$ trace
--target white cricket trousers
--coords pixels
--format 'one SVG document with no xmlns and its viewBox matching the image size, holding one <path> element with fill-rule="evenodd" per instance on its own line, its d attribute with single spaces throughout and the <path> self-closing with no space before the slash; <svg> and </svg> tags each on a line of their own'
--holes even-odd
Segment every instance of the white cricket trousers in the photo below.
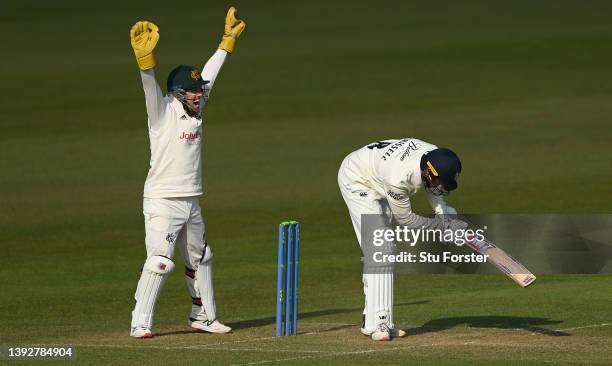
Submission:
<svg viewBox="0 0 612 366">
<path fill-rule="evenodd" d="M 390 223 L 392 216 L 386 199 L 375 190 L 364 183 L 364 179 L 360 176 L 358 164 L 352 158 L 352 154 L 345 158 L 338 172 L 338 183 L 343 198 L 348 208 L 350 216 L 357 239 L 361 248 L 361 215 L 378 215 L 385 223 Z M 390 273 L 363 273 L 362 278 L 364 289 L 365 300 L 363 328 L 369 332 L 375 331 L 379 323 L 387 321 L 390 328 L 394 328 L 393 315 L 393 293 L 394 275 Z"/>
<path fill-rule="evenodd" d="M 147 254 L 147 258 L 158 255 L 172 259 L 175 251 L 175 246 L 178 246 L 186 265 L 193 269 L 197 269 L 204 256 L 206 247 L 205 228 L 199 203 L 199 196 L 192 197 L 172 198 L 143 198 L 143 210 L 145 225 L 145 239 Z"/>
</svg>

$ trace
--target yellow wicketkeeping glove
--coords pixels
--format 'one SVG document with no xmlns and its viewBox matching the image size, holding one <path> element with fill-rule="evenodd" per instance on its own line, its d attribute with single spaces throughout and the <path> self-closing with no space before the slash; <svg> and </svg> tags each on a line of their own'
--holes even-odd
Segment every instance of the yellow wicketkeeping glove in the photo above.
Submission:
<svg viewBox="0 0 612 366">
<path fill-rule="evenodd" d="M 234 6 L 230 7 L 226 16 L 224 34 L 218 48 L 225 50 L 229 53 L 233 53 L 235 49 L 235 44 L 240 35 L 246 27 L 246 23 L 242 20 L 236 19 L 237 12 Z"/>
<path fill-rule="evenodd" d="M 159 29 L 154 23 L 147 21 L 139 21 L 131 28 L 130 32 L 131 44 L 134 50 L 138 66 L 142 70 L 152 69 L 155 65 L 155 60 L 153 51 L 156 46 L 160 36 L 158 31 Z"/>
</svg>

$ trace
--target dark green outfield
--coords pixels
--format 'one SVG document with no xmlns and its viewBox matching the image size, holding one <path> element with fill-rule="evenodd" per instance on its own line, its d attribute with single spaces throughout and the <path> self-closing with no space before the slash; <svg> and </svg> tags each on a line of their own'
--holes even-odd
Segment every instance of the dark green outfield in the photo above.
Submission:
<svg viewBox="0 0 612 366">
<path fill-rule="evenodd" d="M 202 200 L 210 243 L 215 251 L 215 279 L 219 316 L 238 330 L 226 338 L 185 332 L 189 301 L 180 269 L 170 278 L 158 307 L 155 339 L 141 343 L 127 338 L 133 293 L 144 258 L 142 192 L 149 156 L 143 94 L 127 31 L 136 20 L 150 19 L 160 26 L 157 74 L 160 82 L 177 63 L 202 65 L 217 47 L 228 3 L 111 2 L 7 1 L 0 8 L 0 111 L 0 344 L 76 344 L 81 363 L 126 364 L 145 358 L 153 365 L 167 360 L 186 364 L 272 362 L 355 364 L 359 362 L 410 362 L 429 365 L 472 364 L 604 364 L 612 362 L 612 289 L 610 276 L 543 276 L 525 291 L 502 276 L 403 276 L 396 280 L 396 319 L 412 336 L 383 345 L 374 344 L 358 334 L 362 300 L 358 246 L 336 183 L 336 170 L 346 154 L 374 140 L 412 136 L 458 151 L 464 166 L 459 191 L 447 200 L 462 213 L 610 213 L 612 174 L 612 71 L 612 4 L 606 1 L 453 1 L 415 2 L 235 1 L 248 26 L 216 83 L 206 115 L 204 150 L 205 196 Z M 302 336 L 290 339 L 272 339 L 276 259 L 276 224 L 292 217 L 302 225 L 301 292 Z M 417 212 L 429 212 L 423 197 L 415 197 Z"/>
</svg>

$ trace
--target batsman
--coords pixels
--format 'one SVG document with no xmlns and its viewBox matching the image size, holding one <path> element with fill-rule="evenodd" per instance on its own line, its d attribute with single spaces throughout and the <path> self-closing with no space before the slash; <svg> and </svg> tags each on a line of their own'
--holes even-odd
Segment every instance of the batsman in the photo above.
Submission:
<svg viewBox="0 0 612 366">
<path fill-rule="evenodd" d="M 348 155 L 343 161 L 338 174 L 338 181 L 341 193 L 348 208 L 355 232 L 363 254 L 365 250 L 361 235 L 363 214 L 382 218 L 383 226 L 394 222 L 398 225 L 416 229 L 442 229 L 461 230 L 467 228 L 467 223 L 456 219 L 456 210 L 446 204 L 443 198 L 458 187 L 457 180 L 462 169 L 460 160 L 453 151 L 430 144 L 414 138 L 379 141 L 368 145 Z M 393 293 L 394 275 L 392 270 L 370 273 L 364 268 L 362 279 L 364 288 L 365 302 L 361 332 L 377 341 L 389 340 L 394 337 L 402 337 L 406 335 L 404 331 L 395 327 L 393 316 Z M 436 215 L 434 218 L 423 217 L 413 212 L 409 199 L 423 187 L 428 201 Z"/>
<path fill-rule="evenodd" d="M 245 21 L 237 19 L 236 8 L 230 7 L 225 20 L 225 30 L 218 48 L 201 70 L 181 64 L 170 72 L 167 79 L 167 95 L 163 94 L 155 76 L 155 49 L 160 37 L 158 27 L 150 21 L 139 21 L 131 28 L 130 36 L 142 80 L 145 97 L 150 145 L 150 168 L 144 185 L 143 206 L 145 229 L 146 259 L 135 294 L 136 303 L 132 313 L 131 338 L 149 338 L 153 336 L 152 330 L 155 306 L 167 276 L 172 272 L 175 266 L 172 258 L 177 245 L 184 259 L 187 286 L 192 298 L 192 304 L 188 322 L 192 328 L 211 333 L 228 333 L 232 329 L 217 320 L 212 274 L 212 250 L 206 239 L 205 228 L 199 201 L 203 194 L 201 164 L 201 149 L 203 137 L 203 113 L 216 78 L 228 55 L 234 52 L 236 41 L 246 27 Z"/>
</svg>

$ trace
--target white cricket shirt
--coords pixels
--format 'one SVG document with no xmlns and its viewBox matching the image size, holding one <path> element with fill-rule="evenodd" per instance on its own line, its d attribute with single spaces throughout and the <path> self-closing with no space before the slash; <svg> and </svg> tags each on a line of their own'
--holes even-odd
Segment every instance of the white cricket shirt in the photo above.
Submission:
<svg viewBox="0 0 612 366">
<path fill-rule="evenodd" d="M 423 184 L 421 176 L 420 160 L 424 154 L 437 148 L 436 146 L 414 138 L 405 138 L 380 141 L 369 144 L 349 155 L 347 166 L 352 176 L 365 186 L 374 189 L 380 196 L 386 198 L 395 217 L 401 222 L 407 220 L 412 213 L 410 202 L 410 197 L 419 191 Z M 436 214 L 444 214 L 446 205 L 442 197 L 427 193 L 427 199 Z"/>
<path fill-rule="evenodd" d="M 182 103 L 171 95 L 164 96 L 156 80 L 153 68 L 141 72 L 142 81 L 145 94 L 151 154 L 150 167 L 144 186 L 144 198 L 164 198 L 198 196 L 203 194 L 201 159 L 201 149 L 203 137 L 202 119 L 189 116 L 185 110 Z M 217 50 L 204 67 L 201 78 L 208 81 L 206 94 L 208 95 L 228 53 L 222 50 Z M 203 111 L 206 98 L 200 104 Z"/>
</svg>

